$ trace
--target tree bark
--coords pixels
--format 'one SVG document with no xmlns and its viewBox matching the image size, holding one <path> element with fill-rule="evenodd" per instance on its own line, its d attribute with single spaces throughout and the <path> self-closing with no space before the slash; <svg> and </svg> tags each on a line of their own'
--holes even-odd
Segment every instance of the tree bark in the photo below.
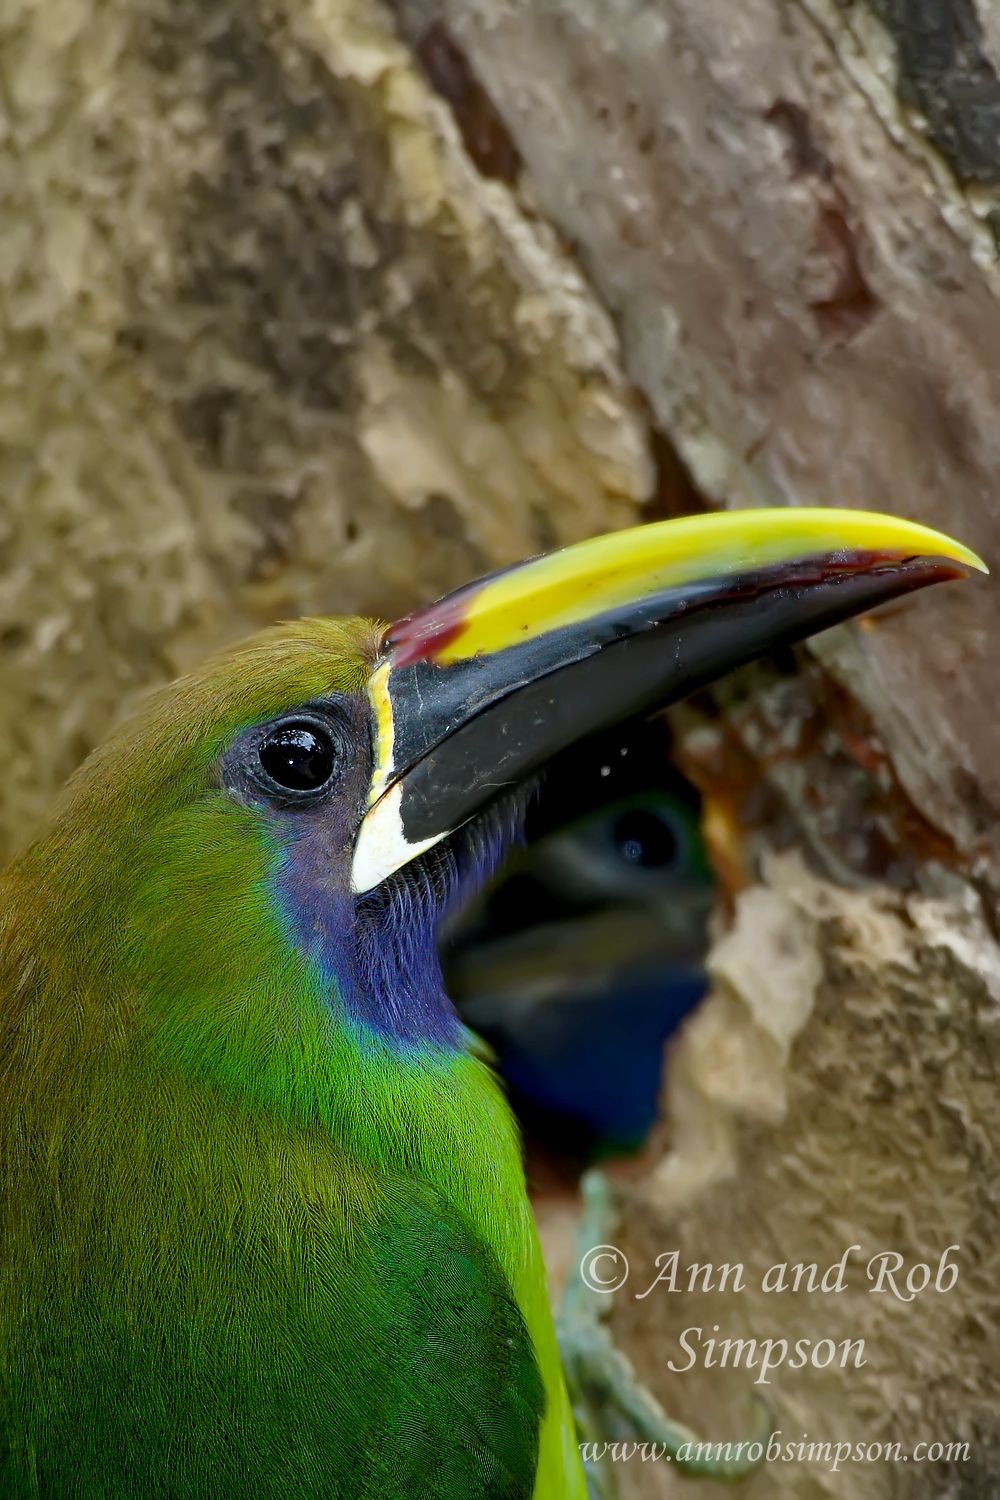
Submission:
<svg viewBox="0 0 1000 1500">
<path fill-rule="evenodd" d="M 79 759 L 146 686 L 275 617 L 362 610 L 391 616 L 503 562 L 639 517 L 655 486 L 642 407 L 622 373 L 613 326 L 554 233 L 475 171 L 446 112 L 378 6 L 337 0 L 268 5 L 235 0 L 15 0 L 0 13 L 4 158 L 0 220 L 0 286 L 4 300 L 0 434 L 3 452 L 0 616 L 7 773 L 0 785 L 0 829 L 8 848 Z"/>
<path fill-rule="evenodd" d="M 484 569 L 563 540 L 691 505 L 831 502 L 897 510 L 952 532 L 994 562 L 1000 555 L 1000 268 L 1000 21 L 980 0 L 392 0 L 239 3 L 235 0 L 23 0 L 1 21 L 6 155 L 0 257 L 6 328 L 0 408 L 4 463 L 0 648 L 5 652 L 3 830 L 18 837 L 68 769 L 137 693 L 219 642 L 277 615 L 362 608 L 392 613 Z M 995 585 L 981 582 L 934 592 L 732 680 L 676 714 L 681 764 L 701 784 L 723 893 L 711 996 L 670 1056 L 662 1131 L 647 1166 L 625 1190 L 622 1242 L 634 1275 L 615 1303 L 616 1331 L 650 1386 L 674 1412 L 715 1438 L 749 1433 L 752 1378 L 744 1369 L 668 1371 L 689 1326 L 720 1337 L 865 1340 L 862 1368 L 777 1370 L 765 1392 L 785 1440 L 971 1444 L 968 1460 L 767 1465 L 745 1486 L 747 1496 L 970 1497 L 993 1494 L 1000 1457 L 1000 1105 L 1000 866 Z M 905 1303 L 872 1290 L 864 1266 L 880 1250 L 932 1265 L 955 1244 L 956 1284 Z M 653 1280 L 655 1255 L 677 1248 L 680 1265 L 745 1261 L 747 1291 L 632 1294 Z M 854 1244 L 843 1293 L 762 1293 L 760 1275 L 780 1260 L 830 1266 Z M 629 1493 L 662 1497 L 696 1488 L 665 1465 L 622 1467 Z"/>
</svg>

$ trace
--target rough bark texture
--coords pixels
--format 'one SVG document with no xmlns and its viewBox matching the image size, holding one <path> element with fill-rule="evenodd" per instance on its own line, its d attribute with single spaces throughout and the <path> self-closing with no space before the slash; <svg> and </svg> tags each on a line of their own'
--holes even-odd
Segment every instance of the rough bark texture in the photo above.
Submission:
<svg viewBox="0 0 1000 1500">
<path fill-rule="evenodd" d="M 268 6 L 236 0 L 16 0 L 0 14 L 3 140 L 0 186 L 0 292 L 5 316 L 0 371 L 2 720 L 14 746 L 0 790 L 0 831 L 8 844 L 134 695 L 219 644 L 274 618 L 308 612 L 397 612 L 493 566 L 637 516 L 655 484 L 640 404 L 622 375 L 612 326 L 552 230 L 520 209 L 502 184 L 481 182 L 451 121 L 378 8 L 343 0 Z"/>
<path fill-rule="evenodd" d="M 892 508 L 942 527 L 1000 561 L 1000 269 L 1000 22 L 981 0 L 399 0 L 256 4 L 242 0 L 23 0 L 4 11 L 0 277 L 7 332 L 0 384 L 4 831 L 17 836 L 70 766 L 138 691 L 216 643 L 276 614 L 359 607 L 387 612 L 538 547 L 683 504 L 834 501 Z M 672 1247 L 688 1262 L 832 1261 L 859 1243 L 843 1295 L 671 1294 L 616 1298 L 617 1329 L 650 1384 L 675 1412 L 715 1437 L 749 1432 L 746 1371 L 666 1370 L 686 1326 L 737 1336 L 866 1339 L 864 1369 L 777 1371 L 767 1393 L 786 1438 L 971 1442 L 967 1463 L 781 1464 L 749 1480 L 748 1496 L 971 1497 L 993 1495 L 1000 1456 L 1000 1105 L 1000 867 L 995 585 L 941 590 L 736 680 L 677 715 L 683 763 L 702 785 L 725 893 L 712 996 L 671 1057 L 660 1148 L 627 1191 L 622 1242 L 639 1276 Z M 882 1248 L 930 1262 L 958 1242 L 958 1284 L 907 1305 L 868 1292 L 863 1260 Z M 664 1467 L 621 1471 L 634 1495 L 666 1496 L 694 1487 Z"/>
</svg>

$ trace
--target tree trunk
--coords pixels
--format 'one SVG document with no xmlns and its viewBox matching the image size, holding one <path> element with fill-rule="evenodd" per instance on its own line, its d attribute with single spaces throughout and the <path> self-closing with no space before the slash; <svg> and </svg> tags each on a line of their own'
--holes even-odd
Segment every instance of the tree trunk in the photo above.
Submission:
<svg viewBox="0 0 1000 1500">
<path fill-rule="evenodd" d="M 0 251 L 6 342 L 0 383 L 4 834 L 18 838 L 66 772 L 138 692 L 217 644 L 275 616 L 357 608 L 392 613 L 498 564 L 586 533 L 700 504 L 835 502 L 895 510 L 950 531 L 991 559 L 1000 557 L 1000 267 L 1000 20 L 979 0 L 394 0 L 389 10 L 370 0 L 17 0 L 0 21 L 5 134 Z M 659 1146 L 626 1190 L 621 1238 L 633 1275 L 615 1301 L 615 1329 L 648 1383 L 674 1413 L 714 1438 L 745 1437 L 756 1422 L 747 1396 L 764 1393 L 785 1441 L 898 1442 L 909 1460 L 772 1463 L 747 1482 L 747 1496 L 991 1496 L 1000 1459 L 1000 1104 L 1000 868 L 995 586 L 981 582 L 934 592 L 734 679 L 676 714 L 681 763 L 701 786 L 725 899 L 712 964 L 714 991 L 671 1055 Z M 755 1388 L 751 1371 L 685 1365 L 683 1329 L 723 1338 L 864 1340 L 861 1367 L 781 1369 Z M 745 1262 L 745 1291 L 651 1291 L 656 1255 L 677 1249 L 679 1264 Z M 950 1248 L 959 1273 L 903 1302 L 865 1273 L 879 1251 L 903 1257 L 896 1280 Z M 831 1267 L 851 1245 L 843 1292 L 762 1292 L 761 1276 L 778 1261 Z M 697 1488 L 666 1465 L 631 1465 L 620 1476 L 633 1495 L 666 1496 Z M 918 1462 L 914 1445 L 968 1441 L 969 1458 Z"/>
</svg>

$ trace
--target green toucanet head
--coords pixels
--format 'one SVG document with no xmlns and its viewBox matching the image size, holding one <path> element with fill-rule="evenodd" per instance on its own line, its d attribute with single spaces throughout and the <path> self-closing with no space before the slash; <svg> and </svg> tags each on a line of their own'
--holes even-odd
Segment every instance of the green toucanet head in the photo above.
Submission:
<svg viewBox="0 0 1000 1500">
<path fill-rule="evenodd" d="M 301 996 L 307 991 L 340 1028 L 401 1047 L 461 1046 L 465 1033 L 442 993 L 433 937 L 437 919 L 458 890 L 485 877 L 515 831 L 518 797 L 558 751 L 625 718 L 650 712 L 776 645 L 794 641 L 903 593 L 983 565 L 949 538 L 906 521 L 858 512 L 791 509 L 731 512 L 658 523 L 589 541 L 483 579 L 388 628 L 364 620 L 309 620 L 268 630 L 155 695 L 76 775 L 29 860 L 39 899 L 67 936 L 55 961 L 114 976 L 117 1005 L 139 991 L 176 1047 L 224 1062 L 228 1048 L 245 1058 L 299 1045 Z"/>
</svg>

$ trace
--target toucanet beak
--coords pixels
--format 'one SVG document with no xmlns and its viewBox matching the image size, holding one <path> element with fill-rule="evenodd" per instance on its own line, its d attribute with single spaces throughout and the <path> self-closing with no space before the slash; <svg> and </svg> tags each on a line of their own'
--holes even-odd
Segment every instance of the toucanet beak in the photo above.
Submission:
<svg viewBox="0 0 1000 1500">
<path fill-rule="evenodd" d="M 725 512 L 667 521 L 603 536 L 527 562 L 469 585 L 388 628 L 369 683 L 375 750 L 369 804 L 358 831 L 353 864 L 353 888 L 365 892 L 468 821 L 496 795 L 529 777 L 565 746 L 626 719 L 664 706 L 771 648 L 803 638 L 903 593 L 986 566 L 975 554 L 943 534 L 897 518 L 864 512 L 793 508 Z"/>
</svg>

